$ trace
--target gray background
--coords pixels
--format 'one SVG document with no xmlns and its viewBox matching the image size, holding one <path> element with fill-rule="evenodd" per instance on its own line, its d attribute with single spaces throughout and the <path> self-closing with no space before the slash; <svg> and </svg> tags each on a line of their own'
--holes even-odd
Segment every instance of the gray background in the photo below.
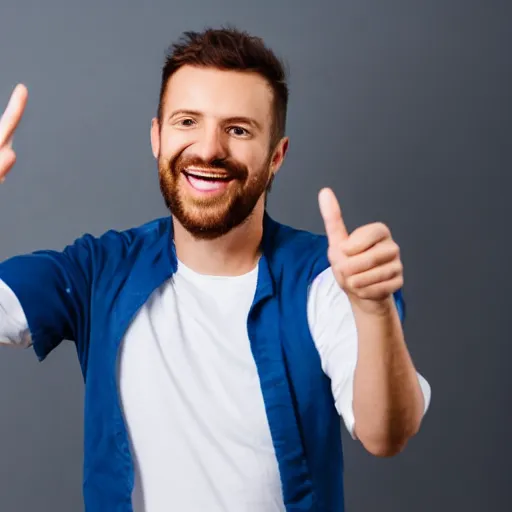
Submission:
<svg viewBox="0 0 512 512">
<path fill-rule="evenodd" d="M 290 152 L 271 195 L 270 211 L 278 220 L 315 231 L 323 231 L 316 200 L 318 188 L 330 184 L 338 194 L 349 229 L 378 219 L 389 224 L 403 251 L 409 314 L 405 335 L 418 368 L 432 384 L 433 400 L 421 432 L 403 454 L 393 459 L 375 459 L 345 434 L 347 511 L 511 511 L 509 378 L 510 358 L 510 215 L 512 91 L 512 5 L 510 0 L 453 0 L 247 1 L 167 0 L 137 1 L 0 0 L 0 103 L 4 105 L 16 82 L 24 82 L 30 89 L 29 107 L 15 142 L 20 160 L 0 193 L 0 258 L 40 248 L 60 248 L 85 232 L 99 234 L 110 228 L 126 228 L 165 214 L 149 144 L 150 117 L 155 113 L 162 60 L 166 46 L 184 30 L 230 22 L 261 36 L 289 63 L 291 94 L 289 120 Z M 72 343 L 65 343 L 40 365 L 31 351 L 0 349 L 0 511 L 82 511 L 82 380 Z"/>
</svg>

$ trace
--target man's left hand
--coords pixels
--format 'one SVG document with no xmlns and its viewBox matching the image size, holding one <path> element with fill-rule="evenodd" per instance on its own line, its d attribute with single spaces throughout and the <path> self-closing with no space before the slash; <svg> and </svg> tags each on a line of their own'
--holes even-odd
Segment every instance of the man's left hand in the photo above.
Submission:
<svg viewBox="0 0 512 512">
<path fill-rule="evenodd" d="M 337 281 L 340 286 L 347 294 L 353 305 L 357 305 L 369 312 L 376 312 L 389 309 L 389 305 L 393 303 L 392 294 L 403 286 L 403 268 L 401 260 L 399 247 L 393 239 L 389 228 L 383 223 L 372 223 L 358 228 L 349 235 L 343 219 L 340 207 L 335 195 L 331 189 L 325 188 L 319 192 L 319 203 L 321 214 L 323 218 L 328 239 L 328 258 Z"/>
</svg>

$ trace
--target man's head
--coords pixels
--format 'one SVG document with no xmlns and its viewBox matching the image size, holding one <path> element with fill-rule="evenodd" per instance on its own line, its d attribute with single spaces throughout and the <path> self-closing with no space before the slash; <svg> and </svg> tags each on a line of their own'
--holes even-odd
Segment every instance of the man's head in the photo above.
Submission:
<svg viewBox="0 0 512 512">
<path fill-rule="evenodd" d="M 186 32 L 180 41 L 172 46 L 163 69 L 158 116 L 153 120 L 151 134 L 153 152 L 158 161 L 160 185 L 166 204 L 177 221 L 198 238 L 215 238 L 226 233 L 246 220 L 256 208 L 263 210 L 266 197 L 274 176 L 282 164 L 289 141 L 284 137 L 288 92 L 283 67 L 272 51 L 266 48 L 262 40 L 233 29 L 209 30 L 200 33 Z"/>
</svg>

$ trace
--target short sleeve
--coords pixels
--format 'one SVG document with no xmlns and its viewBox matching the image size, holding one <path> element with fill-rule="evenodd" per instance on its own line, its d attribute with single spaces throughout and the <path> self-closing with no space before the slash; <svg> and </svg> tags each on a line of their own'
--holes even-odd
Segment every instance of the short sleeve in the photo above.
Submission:
<svg viewBox="0 0 512 512">
<path fill-rule="evenodd" d="M 313 339 L 320 356 L 323 371 L 331 380 L 331 388 L 337 411 L 343 419 L 347 429 L 354 438 L 355 420 L 353 410 L 353 384 L 358 352 L 358 343 L 356 323 L 348 297 L 338 284 L 330 266 L 315 278 L 310 287 L 308 298 L 308 321 Z M 424 397 L 426 414 L 430 401 L 431 392 L 429 384 L 423 376 L 418 373 L 418 378 Z M 405 303 L 401 289 L 394 296 L 396 306 L 402 322 L 405 318 Z"/>
<path fill-rule="evenodd" d="M 353 388 L 353 381 L 357 360 L 358 349 L 356 324 L 347 295 L 339 286 L 330 267 L 315 278 L 310 287 L 308 298 L 308 321 L 313 340 L 319 353 L 323 371 L 331 380 L 331 388 L 337 411 L 342 418 L 348 431 L 353 435 L 353 431 L 355 422 L 352 408 Z"/>
<path fill-rule="evenodd" d="M 88 305 L 90 296 L 90 250 L 85 238 L 81 238 L 61 251 L 41 251 L 13 257 L 0 264 L 0 278 L 12 291 L 18 299 L 27 321 L 33 346 L 39 360 L 43 360 L 64 339 L 75 341 L 87 327 L 89 319 Z"/>
</svg>

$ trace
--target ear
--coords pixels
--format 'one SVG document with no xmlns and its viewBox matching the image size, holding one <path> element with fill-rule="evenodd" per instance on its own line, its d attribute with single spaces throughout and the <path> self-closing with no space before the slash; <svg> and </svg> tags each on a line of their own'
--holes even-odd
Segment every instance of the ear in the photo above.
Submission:
<svg viewBox="0 0 512 512">
<path fill-rule="evenodd" d="M 271 170 L 273 174 L 277 173 L 283 163 L 287 153 L 289 145 L 289 138 L 284 136 L 279 142 L 274 150 L 273 155 L 271 161 Z"/>
<path fill-rule="evenodd" d="M 153 118 L 151 124 L 151 132 L 150 132 L 152 152 L 155 159 L 158 159 L 160 152 L 160 127 L 159 122 L 157 118 Z"/>
</svg>

